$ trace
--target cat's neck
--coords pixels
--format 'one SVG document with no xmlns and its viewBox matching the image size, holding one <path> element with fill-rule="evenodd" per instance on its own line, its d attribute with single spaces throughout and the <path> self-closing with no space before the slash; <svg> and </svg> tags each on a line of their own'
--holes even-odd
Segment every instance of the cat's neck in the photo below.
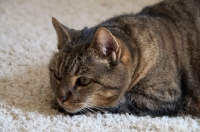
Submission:
<svg viewBox="0 0 200 132">
<path fill-rule="evenodd" d="M 130 22 L 125 22 L 127 27 L 132 27 L 131 30 L 127 31 L 130 33 L 124 35 L 123 38 L 119 38 L 120 46 L 122 49 L 122 56 L 121 61 L 126 65 L 129 70 L 131 80 L 128 89 L 129 90 L 140 80 L 148 75 L 148 71 L 149 72 L 153 69 L 155 69 L 160 54 L 158 41 L 156 36 L 157 35 L 153 33 L 154 31 L 153 26 L 149 25 L 144 26 L 143 22 L 146 22 L 143 20 L 138 20 L 134 18 L 132 19 L 134 20 L 130 20 L 131 25 L 129 25 L 129 23 Z M 134 25 L 133 26 L 133 21 L 134 21 Z M 123 39 L 126 38 L 126 40 Z"/>
<path fill-rule="evenodd" d="M 153 35 L 153 31 L 151 26 L 143 28 L 141 23 L 141 28 L 139 25 L 139 27 L 134 29 L 131 37 L 133 40 L 131 44 L 130 43 L 131 47 L 130 53 L 131 51 L 133 60 L 132 58 L 133 65 L 132 63 L 133 68 L 132 73 L 133 74 L 131 83 L 130 84 L 128 89 L 130 89 L 140 80 L 148 75 L 148 74 L 151 70 L 155 69 L 160 54 L 159 50 L 159 46 L 156 36 L 151 36 Z"/>
</svg>

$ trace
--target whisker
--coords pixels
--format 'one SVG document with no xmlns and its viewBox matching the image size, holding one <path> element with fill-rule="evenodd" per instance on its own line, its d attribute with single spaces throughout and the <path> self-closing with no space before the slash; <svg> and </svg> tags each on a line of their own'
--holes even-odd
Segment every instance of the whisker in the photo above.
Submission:
<svg viewBox="0 0 200 132">
<path fill-rule="evenodd" d="M 81 114 L 85 114 L 85 111 L 82 110 L 78 112 Z"/>
<path fill-rule="evenodd" d="M 108 111 L 101 108 L 95 107 L 93 108 L 96 109 L 100 111 L 101 112 L 107 113 Z"/>
<path fill-rule="evenodd" d="M 85 108 L 87 109 L 93 113 L 98 113 L 90 108 Z"/>
<path fill-rule="evenodd" d="M 99 112 L 108 113 L 109 111 L 99 107 L 100 106 L 97 106 L 88 102 L 86 102 L 87 107 L 84 109 L 86 109 L 90 112 L 91 111 L 93 113 L 97 113 L 95 110 L 99 111 Z M 107 105 L 103 104 L 103 105 L 105 108 L 109 108 Z M 87 100 L 85 99 L 87 98 L 83 97 L 84 100 Z M 96 109 L 94 110 L 92 109 Z"/>
<path fill-rule="evenodd" d="M 89 112 L 86 108 L 85 110 L 84 108 L 85 114 Z"/>
<path fill-rule="evenodd" d="M 108 111 L 99 107 L 89 103 L 87 103 L 88 107 L 95 109 L 101 112 L 105 112 L 104 113 L 108 112 Z"/>
</svg>

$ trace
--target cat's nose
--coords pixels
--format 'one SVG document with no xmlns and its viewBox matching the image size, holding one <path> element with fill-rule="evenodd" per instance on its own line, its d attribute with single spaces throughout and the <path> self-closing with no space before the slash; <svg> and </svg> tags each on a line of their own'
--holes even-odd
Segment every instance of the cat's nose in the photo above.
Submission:
<svg viewBox="0 0 200 132">
<path fill-rule="evenodd" d="M 67 92 L 67 93 L 63 91 L 60 92 L 59 90 L 58 96 L 58 100 L 62 103 L 63 103 L 67 100 L 68 100 L 71 94 L 71 92 Z"/>
<path fill-rule="evenodd" d="M 63 103 L 67 100 L 67 96 L 61 96 L 63 97 L 58 97 L 58 100 L 62 103 Z"/>
</svg>

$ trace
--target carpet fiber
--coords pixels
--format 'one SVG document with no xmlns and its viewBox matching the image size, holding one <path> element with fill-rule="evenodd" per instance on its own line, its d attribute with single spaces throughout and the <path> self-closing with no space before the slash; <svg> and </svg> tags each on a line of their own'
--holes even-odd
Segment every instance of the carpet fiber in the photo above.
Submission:
<svg viewBox="0 0 200 132">
<path fill-rule="evenodd" d="M 123 13 L 138 12 L 146 5 L 150 5 L 159 1 L 160 0 L 127 0 L 125 1 L 113 0 L 52 0 L 1 0 L 0 3 L 0 132 L 9 132 L 18 131 L 23 132 L 42 131 L 63 132 L 61 131 L 72 132 L 80 131 L 87 132 L 100 132 L 98 131 L 106 132 L 153 131 L 163 132 L 167 131 L 182 132 L 195 132 L 200 131 L 200 119 L 188 116 L 182 117 L 165 117 L 153 118 L 148 116 L 142 117 L 137 117 L 133 115 L 119 114 L 91 114 L 74 116 L 72 117 L 64 115 L 50 108 L 50 101 L 52 97 L 52 93 L 49 82 L 48 63 L 53 53 L 57 51 L 56 46 L 57 40 L 56 33 L 51 23 L 51 18 L 52 16 L 56 17 L 59 21 L 72 28 L 79 29 L 83 28 L 85 26 L 91 27 L 110 17 Z"/>
</svg>

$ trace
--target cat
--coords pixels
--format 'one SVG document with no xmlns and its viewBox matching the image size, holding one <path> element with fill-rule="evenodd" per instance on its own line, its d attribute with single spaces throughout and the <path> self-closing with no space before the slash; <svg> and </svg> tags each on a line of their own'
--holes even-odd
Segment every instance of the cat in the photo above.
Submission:
<svg viewBox="0 0 200 132">
<path fill-rule="evenodd" d="M 58 52 L 54 54 L 49 65 L 51 86 L 55 93 L 56 108 L 63 110 L 66 114 L 82 114 L 88 111 L 93 112 L 99 111 L 103 112 L 120 113 L 127 113 L 142 116 L 148 115 L 153 116 L 178 116 L 185 115 L 200 116 L 200 0 L 166 0 L 154 5 L 146 7 L 137 14 L 125 14 L 114 17 L 101 23 L 96 26 L 79 30 L 70 29 L 59 22 L 56 18 L 52 18 L 52 22 L 58 37 Z"/>
</svg>

